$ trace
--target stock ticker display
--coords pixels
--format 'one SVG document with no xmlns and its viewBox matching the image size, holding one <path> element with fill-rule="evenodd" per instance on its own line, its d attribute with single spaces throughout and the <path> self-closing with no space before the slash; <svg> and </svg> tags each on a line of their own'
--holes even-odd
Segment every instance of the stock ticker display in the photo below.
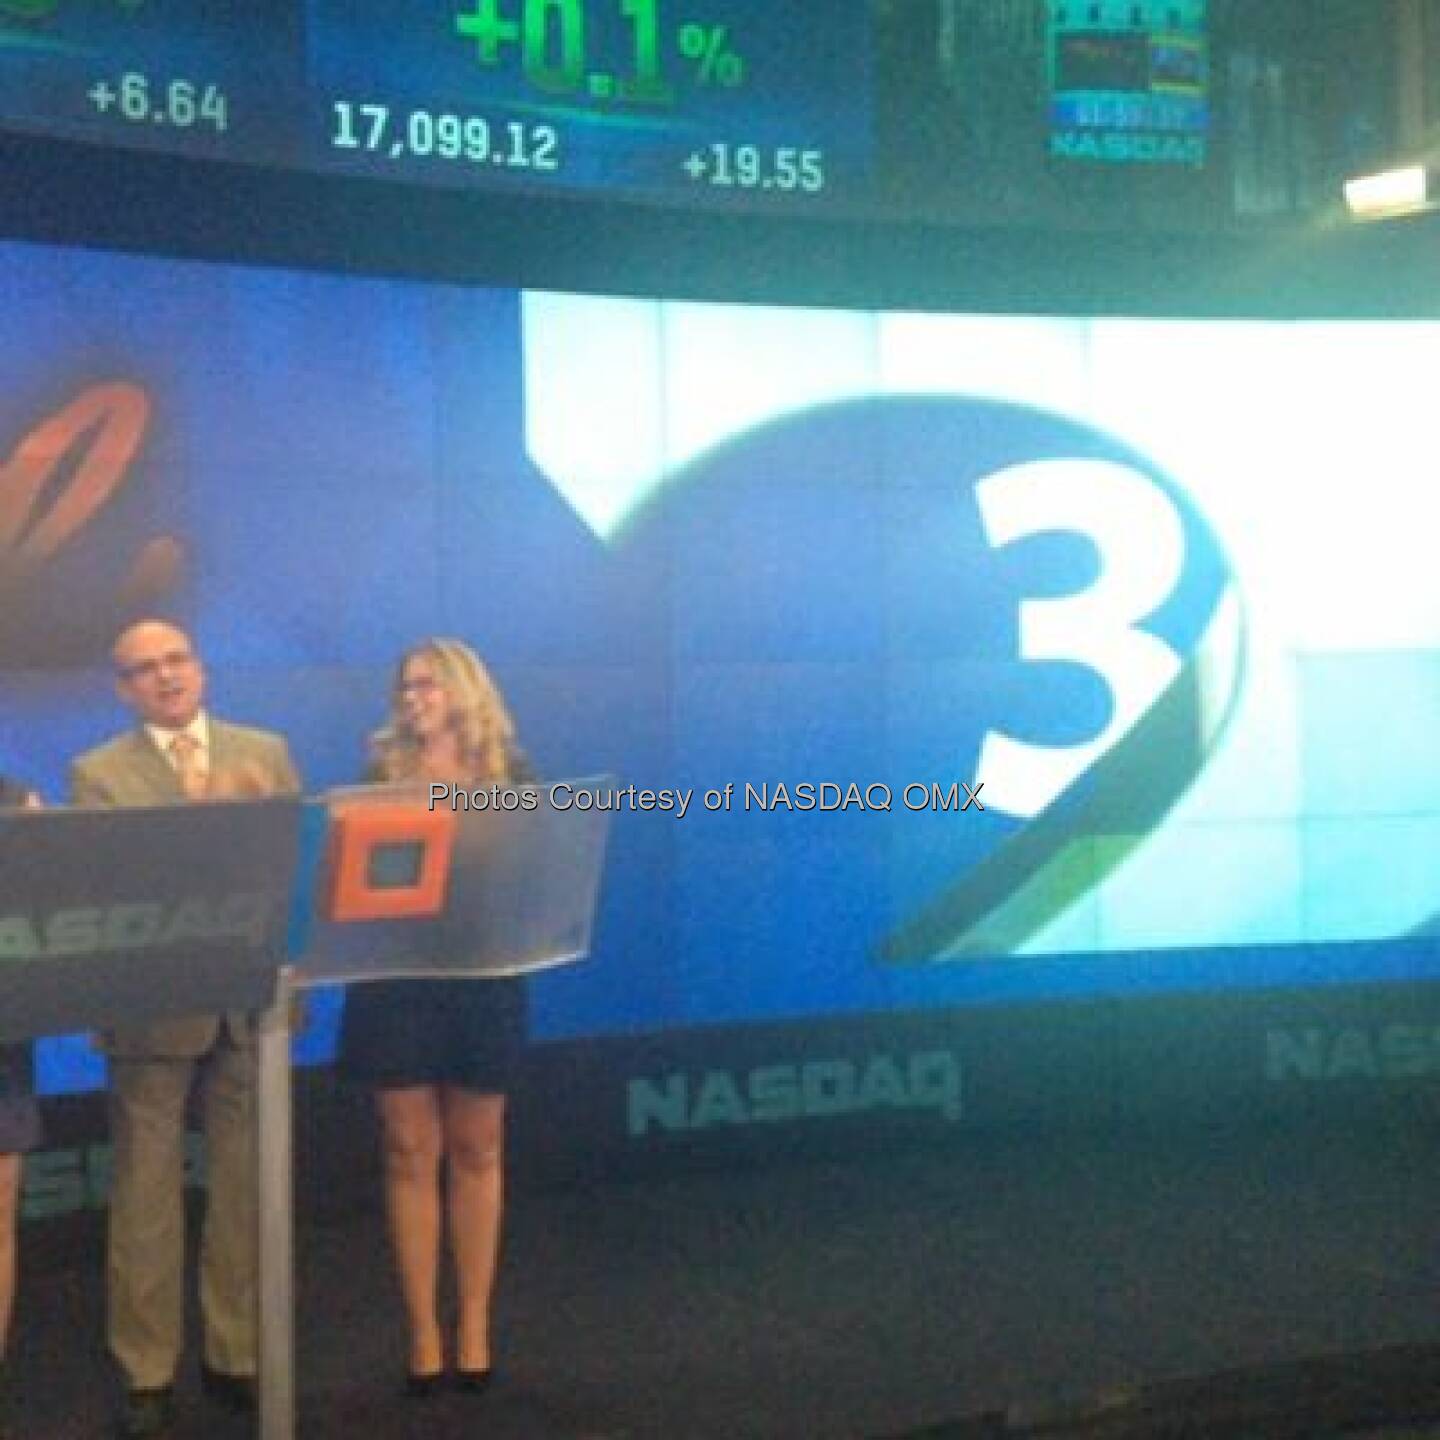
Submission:
<svg viewBox="0 0 1440 1440">
<path fill-rule="evenodd" d="M 1 124 L 100 143 L 319 172 L 363 173 L 400 181 L 463 187 L 534 187 L 666 197 L 739 190 L 799 202 L 860 186 L 869 170 L 871 141 L 869 12 L 866 0 L 841 0 L 825 7 L 823 22 L 796 28 L 790 7 L 747 0 L 309 0 L 0 0 Z"/>
<path fill-rule="evenodd" d="M 905 200 L 968 185 L 982 145 L 1007 167 L 1141 163 L 1151 168 L 1203 166 L 1209 120 L 1205 0 L 1053 4 L 1003 32 L 970 21 L 971 10 L 930 0 L 827 0 L 824 5 L 751 0 L 18 0 L 0 0 L 0 129 L 211 160 L 482 191 L 545 192 L 799 213 L 832 211 L 884 216 Z"/>
</svg>

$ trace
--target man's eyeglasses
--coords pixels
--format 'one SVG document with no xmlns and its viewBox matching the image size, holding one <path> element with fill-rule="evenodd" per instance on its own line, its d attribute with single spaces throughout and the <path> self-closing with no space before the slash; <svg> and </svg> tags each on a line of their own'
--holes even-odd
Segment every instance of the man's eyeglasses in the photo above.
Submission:
<svg viewBox="0 0 1440 1440">
<path fill-rule="evenodd" d="M 133 682 L 137 680 L 155 678 L 164 669 L 179 669 L 194 663 L 196 657 L 189 651 L 171 651 L 160 656 L 133 663 L 119 668 L 117 672 L 122 679 Z"/>
</svg>

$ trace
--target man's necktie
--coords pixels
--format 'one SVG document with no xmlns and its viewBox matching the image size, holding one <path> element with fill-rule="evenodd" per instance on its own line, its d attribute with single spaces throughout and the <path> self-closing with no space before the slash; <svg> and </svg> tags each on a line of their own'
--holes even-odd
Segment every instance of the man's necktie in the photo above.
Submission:
<svg viewBox="0 0 1440 1440">
<path fill-rule="evenodd" d="M 181 788 L 188 799 L 202 798 L 207 792 L 208 780 L 200 758 L 201 744 L 189 734 L 183 732 L 174 736 L 169 747 Z"/>
</svg>

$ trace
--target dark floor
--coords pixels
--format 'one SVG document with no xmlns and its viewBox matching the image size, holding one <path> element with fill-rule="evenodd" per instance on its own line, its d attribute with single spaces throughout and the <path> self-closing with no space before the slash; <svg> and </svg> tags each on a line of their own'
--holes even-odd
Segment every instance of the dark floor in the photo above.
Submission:
<svg viewBox="0 0 1440 1440">
<path fill-rule="evenodd" d="M 345 1224 L 299 1225 L 299 1434 L 307 1439 L 484 1436 L 499 1440 L 816 1438 L 1013 1434 L 1429 1434 L 1423 1419 L 1440 1415 L 1440 1362 L 1427 1390 L 1427 1359 L 1440 1337 L 1440 1134 L 1414 1123 L 1347 1134 L 1203 1135 L 1032 1143 L 974 1140 L 951 1150 L 514 1195 L 498 1303 L 498 1384 L 488 1397 L 399 1398 L 403 1345 L 380 1224 L 372 1214 Z M 100 1351 L 101 1277 L 98 1252 L 91 1263 L 26 1276 L 11 1356 L 11 1434 L 27 1440 L 106 1435 L 112 1394 Z M 1317 1395 L 1338 1363 L 1369 1384 L 1372 1414 L 1331 1407 L 1327 1423 L 1279 1424 L 1276 1394 Z M 237 1437 L 249 1431 L 208 1407 L 189 1373 L 182 1384 L 180 1436 Z M 1248 1385 L 1271 1398 L 1244 1423 L 1203 1419 Z M 1158 1411 L 1178 1401 L 1190 1418 L 1167 1429 Z"/>
</svg>

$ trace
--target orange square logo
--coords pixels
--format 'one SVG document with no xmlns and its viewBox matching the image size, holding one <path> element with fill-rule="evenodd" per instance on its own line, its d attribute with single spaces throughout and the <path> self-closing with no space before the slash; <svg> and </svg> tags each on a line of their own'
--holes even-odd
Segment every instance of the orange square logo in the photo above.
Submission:
<svg viewBox="0 0 1440 1440">
<path fill-rule="evenodd" d="M 454 814 L 410 801 L 402 803 L 372 802 L 333 805 L 330 816 L 329 879 L 325 918 L 337 922 L 428 917 L 440 914 L 444 907 L 457 822 Z"/>
</svg>

